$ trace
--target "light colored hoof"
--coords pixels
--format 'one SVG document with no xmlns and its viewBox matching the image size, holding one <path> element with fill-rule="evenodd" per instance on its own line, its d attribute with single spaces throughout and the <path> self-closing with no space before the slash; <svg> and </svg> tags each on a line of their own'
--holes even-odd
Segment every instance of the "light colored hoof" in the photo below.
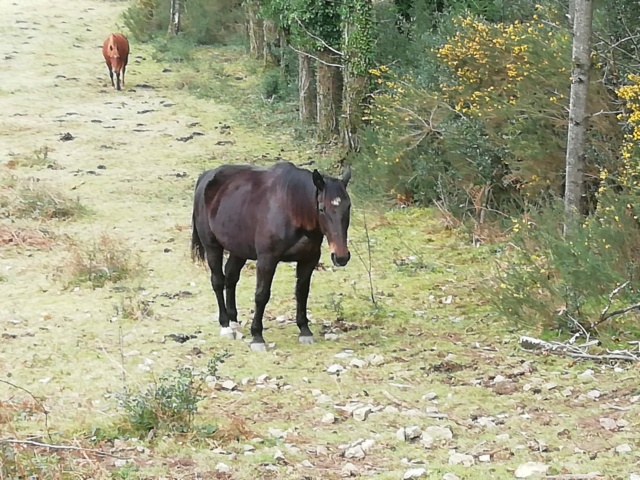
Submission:
<svg viewBox="0 0 640 480">
<path fill-rule="evenodd" d="M 312 336 L 299 336 L 299 343 L 305 345 L 309 345 L 314 344 L 314 337 Z"/>
<path fill-rule="evenodd" d="M 230 328 L 234 330 L 238 330 L 240 327 L 240 323 L 238 322 L 230 322 L 229 325 Z"/>
<path fill-rule="evenodd" d="M 233 340 L 236 338 L 235 331 L 233 328 L 229 327 L 221 327 L 220 330 L 220 334 L 221 338 L 225 338 Z"/>
<path fill-rule="evenodd" d="M 266 344 L 267 343 L 251 343 L 250 345 L 250 349 L 254 352 L 265 352 L 268 350 Z"/>
</svg>

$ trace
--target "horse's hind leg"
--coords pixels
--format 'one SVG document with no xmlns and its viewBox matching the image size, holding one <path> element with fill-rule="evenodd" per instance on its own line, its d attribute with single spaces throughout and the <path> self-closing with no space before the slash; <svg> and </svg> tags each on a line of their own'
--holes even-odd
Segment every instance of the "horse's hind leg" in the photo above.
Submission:
<svg viewBox="0 0 640 480">
<path fill-rule="evenodd" d="M 223 256 L 223 249 L 221 245 L 216 242 L 213 246 L 206 247 L 206 257 L 211 273 L 211 285 L 217 300 L 219 312 L 219 316 L 220 332 L 221 336 L 229 338 L 235 338 L 234 332 L 229 326 L 229 318 L 225 307 L 224 294 L 225 279 L 222 268 Z"/>
<path fill-rule="evenodd" d="M 111 64 L 107 63 L 107 65 L 111 82 L 113 88 L 114 87 L 115 87 L 114 81 L 113 70 Z"/>
<path fill-rule="evenodd" d="M 271 286 L 278 262 L 274 259 L 269 257 L 258 258 L 257 265 L 257 282 L 255 294 L 255 310 L 251 328 L 252 341 L 250 346 L 253 351 L 266 351 L 266 344 L 262 334 L 263 330 L 263 315 L 271 294 Z"/>
<path fill-rule="evenodd" d="M 313 335 L 309 327 L 309 321 L 307 315 L 307 304 L 310 287 L 311 278 L 320 256 L 306 262 L 298 262 L 296 272 L 297 279 L 295 291 L 296 299 L 296 322 L 300 331 L 299 342 L 302 344 L 314 344 Z"/>
<path fill-rule="evenodd" d="M 116 90 L 121 90 L 120 73 L 119 71 L 116 71 Z"/>
<path fill-rule="evenodd" d="M 125 77 L 126 65 L 124 65 L 122 69 L 122 85 L 124 88 L 125 84 Z"/>
<path fill-rule="evenodd" d="M 239 327 L 238 320 L 238 314 L 236 304 L 236 287 L 240 277 L 240 273 L 247 260 L 233 255 L 230 255 L 226 263 L 224 272 L 226 293 L 226 309 L 231 328 L 236 329 Z"/>
</svg>

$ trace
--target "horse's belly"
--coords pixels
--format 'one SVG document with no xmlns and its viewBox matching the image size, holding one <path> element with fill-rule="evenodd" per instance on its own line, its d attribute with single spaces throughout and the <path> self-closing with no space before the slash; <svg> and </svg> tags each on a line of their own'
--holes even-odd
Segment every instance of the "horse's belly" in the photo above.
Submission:
<svg viewBox="0 0 640 480">
<path fill-rule="evenodd" d="M 257 257 L 254 239 L 255 235 L 255 227 L 250 219 L 240 211 L 234 212 L 222 213 L 226 210 L 220 209 L 216 215 L 212 215 L 210 222 L 210 228 L 217 241 L 230 253 L 239 257 L 256 261 Z"/>
</svg>

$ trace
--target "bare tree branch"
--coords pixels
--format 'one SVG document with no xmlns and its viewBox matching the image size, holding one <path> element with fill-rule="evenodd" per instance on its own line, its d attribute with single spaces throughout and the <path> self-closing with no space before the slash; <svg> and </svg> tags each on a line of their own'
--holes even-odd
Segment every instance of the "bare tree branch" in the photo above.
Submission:
<svg viewBox="0 0 640 480">
<path fill-rule="evenodd" d="M 307 35 L 314 39 L 318 41 L 326 48 L 331 51 L 340 56 L 344 56 L 343 52 L 341 52 L 335 49 L 326 43 L 324 40 L 308 31 L 303 24 L 296 16 L 295 19 Z"/>
<path fill-rule="evenodd" d="M 102 456 L 107 456 L 118 459 L 128 459 L 128 457 L 122 457 L 100 450 L 68 445 L 60 445 L 44 443 L 30 440 L 21 440 L 9 438 L 0 438 L 0 443 L 25 445 L 60 450 L 69 450 L 87 452 L 96 454 Z"/>
<path fill-rule="evenodd" d="M 318 62 L 328 66 L 340 68 L 344 68 L 344 66 L 339 64 L 335 64 L 329 63 L 323 60 L 318 57 L 306 52 L 297 49 L 291 45 L 288 46 L 297 53 L 300 54 L 305 55 L 316 60 Z"/>
</svg>

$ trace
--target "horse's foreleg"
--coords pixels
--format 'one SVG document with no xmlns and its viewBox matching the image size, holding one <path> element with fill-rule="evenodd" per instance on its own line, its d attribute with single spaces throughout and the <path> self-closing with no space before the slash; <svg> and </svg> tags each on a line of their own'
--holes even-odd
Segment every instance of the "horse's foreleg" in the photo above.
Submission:
<svg viewBox="0 0 640 480">
<path fill-rule="evenodd" d="M 223 248 L 218 244 L 206 249 L 206 256 L 207 262 L 211 271 L 211 285 L 217 300 L 219 313 L 220 334 L 225 337 L 234 338 L 233 332 L 229 325 L 229 318 L 226 310 L 224 298 L 224 291 L 225 279 L 222 268 L 223 254 Z"/>
<path fill-rule="evenodd" d="M 241 271 L 247 260 L 233 255 L 230 255 L 226 263 L 224 272 L 226 293 L 226 309 L 230 324 L 230 327 L 235 329 L 239 327 L 238 322 L 238 314 L 236 304 L 236 286 L 239 280 Z"/>
<path fill-rule="evenodd" d="M 297 280 L 295 289 L 296 301 L 296 322 L 300 331 L 299 342 L 302 344 L 314 344 L 313 335 L 309 327 L 309 321 L 307 315 L 307 304 L 310 287 L 311 277 L 319 259 L 319 256 L 310 261 L 304 262 L 298 262 L 296 272 Z"/>
<path fill-rule="evenodd" d="M 116 71 L 116 90 L 121 90 L 120 73 L 119 71 Z"/>
<path fill-rule="evenodd" d="M 113 71 L 112 67 L 110 63 L 107 63 L 107 65 L 111 82 L 113 88 L 114 86 L 115 88 L 114 80 Z"/>
<path fill-rule="evenodd" d="M 257 282 L 255 294 L 255 310 L 251 328 L 252 341 L 251 344 L 251 349 L 255 351 L 266 351 L 266 346 L 265 341 L 262 334 L 263 330 L 263 317 L 266 306 L 270 298 L 272 281 L 277 267 L 277 261 L 271 258 L 259 258 L 257 262 Z"/>
<path fill-rule="evenodd" d="M 125 64 L 122 68 L 122 85 L 124 88 L 125 84 L 125 76 L 126 66 Z"/>
</svg>

